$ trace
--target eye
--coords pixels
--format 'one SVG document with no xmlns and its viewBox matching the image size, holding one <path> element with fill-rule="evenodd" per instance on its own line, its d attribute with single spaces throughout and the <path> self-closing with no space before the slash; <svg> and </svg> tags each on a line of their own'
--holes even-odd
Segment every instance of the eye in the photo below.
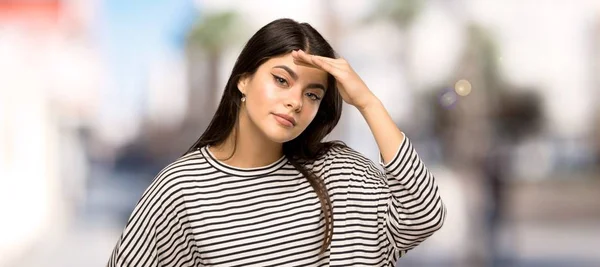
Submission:
<svg viewBox="0 0 600 267">
<path fill-rule="evenodd" d="M 318 101 L 321 100 L 321 96 L 320 98 L 317 94 L 312 93 L 308 92 L 310 93 L 306 93 L 306 94 L 310 99 L 314 101 Z"/>
<path fill-rule="evenodd" d="M 289 85 L 288 84 L 287 80 L 281 77 L 274 75 L 273 75 L 275 82 L 279 84 L 280 85 L 285 86 Z"/>
</svg>

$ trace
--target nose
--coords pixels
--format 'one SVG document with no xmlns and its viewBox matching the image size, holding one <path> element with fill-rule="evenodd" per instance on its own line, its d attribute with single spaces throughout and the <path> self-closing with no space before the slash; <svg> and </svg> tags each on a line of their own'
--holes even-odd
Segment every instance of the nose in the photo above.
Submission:
<svg viewBox="0 0 600 267">
<path fill-rule="evenodd" d="M 303 102 L 302 101 L 302 95 L 295 92 L 291 92 L 286 99 L 286 107 L 293 110 L 295 112 L 299 113 L 302 109 Z"/>
</svg>

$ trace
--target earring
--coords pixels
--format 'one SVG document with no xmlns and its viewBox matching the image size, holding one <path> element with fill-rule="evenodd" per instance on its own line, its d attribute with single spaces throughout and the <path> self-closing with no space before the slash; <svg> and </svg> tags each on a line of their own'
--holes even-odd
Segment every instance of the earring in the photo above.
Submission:
<svg viewBox="0 0 600 267">
<path fill-rule="evenodd" d="M 244 95 L 242 95 L 241 102 L 245 102 L 246 100 L 246 96 Z"/>
</svg>

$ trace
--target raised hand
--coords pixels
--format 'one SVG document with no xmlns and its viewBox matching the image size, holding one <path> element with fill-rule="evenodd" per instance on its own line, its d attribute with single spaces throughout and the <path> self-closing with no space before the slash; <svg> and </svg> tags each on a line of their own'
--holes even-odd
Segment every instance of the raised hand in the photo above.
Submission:
<svg viewBox="0 0 600 267">
<path fill-rule="evenodd" d="M 329 73 L 336 79 L 338 89 L 344 101 L 349 104 L 354 106 L 359 109 L 364 109 L 372 103 L 376 103 L 378 100 L 374 94 L 370 90 L 359 76 L 352 68 L 346 60 L 342 58 L 331 58 L 313 55 L 308 54 L 301 50 L 291 52 L 296 64 L 320 69 Z"/>
</svg>

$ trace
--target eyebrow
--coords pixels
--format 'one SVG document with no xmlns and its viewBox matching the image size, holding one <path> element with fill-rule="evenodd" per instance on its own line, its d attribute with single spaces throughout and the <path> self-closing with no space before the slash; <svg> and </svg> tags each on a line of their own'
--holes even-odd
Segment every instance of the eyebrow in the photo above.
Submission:
<svg viewBox="0 0 600 267">
<path fill-rule="evenodd" d="M 298 79 L 298 75 L 290 68 L 284 65 L 278 65 L 273 67 L 274 68 L 280 68 L 288 72 L 288 73 L 292 78 L 292 79 L 296 80 Z M 307 85 L 307 88 L 315 88 L 320 89 L 324 91 L 326 91 L 326 90 L 325 86 L 319 83 L 311 83 Z"/>
</svg>

